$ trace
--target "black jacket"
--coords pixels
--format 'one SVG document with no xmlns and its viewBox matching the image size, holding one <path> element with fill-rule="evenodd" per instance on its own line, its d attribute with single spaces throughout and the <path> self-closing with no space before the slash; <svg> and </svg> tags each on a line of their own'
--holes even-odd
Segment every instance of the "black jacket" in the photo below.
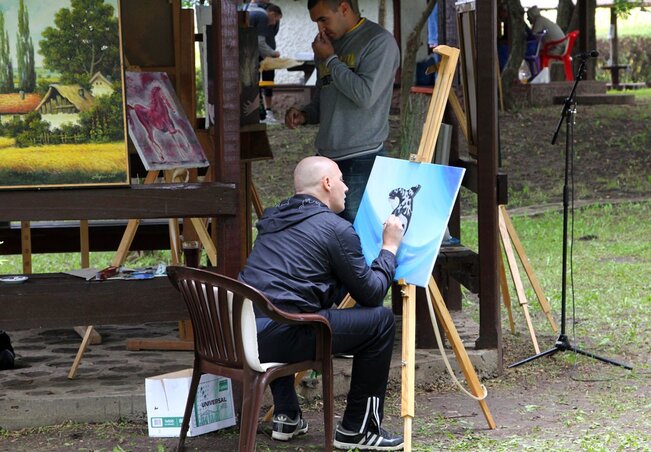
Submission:
<svg viewBox="0 0 651 452">
<path fill-rule="evenodd" d="M 287 312 L 313 312 L 332 307 L 332 303 L 339 303 L 348 291 L 361 306 L 380 306 L 394 276 L 396 264 L 395 256 L 390 251 L 382 250 L 377 258 L 368 266 L 362 253 L 359 237 L 350 223 L 340 217 L 315 198 L 308 195 L 296 195 L 267 210 L 257 224 L 258 234 L 252 252 L 239 276 L 241 280 L 263 292 L 276 305 Z"/>
</svg>

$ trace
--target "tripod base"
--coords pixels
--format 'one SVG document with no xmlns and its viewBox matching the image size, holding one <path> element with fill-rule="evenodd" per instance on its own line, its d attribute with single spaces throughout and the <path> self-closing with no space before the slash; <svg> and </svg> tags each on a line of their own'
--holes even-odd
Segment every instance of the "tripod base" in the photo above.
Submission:
<svg viewBox="0 0 651 452">
<path fill-rule="evenodd" d="M 619 366 L 632 371 L 632 367 L 629 365 L 596 355 L 592 353 L 584 351 L 570 344 L 568 337 L 562 333 L 556 341 L 554 347 L 550 349 L 515 363 L 508 366 L 508 368 L 513 368 L 545 356 L 550 356 L 560 351 L 572 351 L 576 353 L 584 355 L 611 365 Z"/>
</svg>

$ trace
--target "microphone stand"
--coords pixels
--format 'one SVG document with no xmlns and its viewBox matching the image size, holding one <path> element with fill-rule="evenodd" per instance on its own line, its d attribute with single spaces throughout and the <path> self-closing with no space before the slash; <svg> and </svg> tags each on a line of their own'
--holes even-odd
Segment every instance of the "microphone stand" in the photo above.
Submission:
<svg viewBox="0 0 651 452">
<path fill-rule="evenodd" d="M 581 350 L 571 344 L 566 333 L 566 302 L 567 268 L 568 218 L 568 210 L 570 194 L 569 183 L 569 170 L 571 166 L 571 156 L 573 156 L 573 146 L 572 142 L 573 134 L 574 116 L 576 112 L 575 92 L 579 82 L 585 75 L 585 68 L 588 55 L 584 55 L 577 73 L 574 84 L 569 96 L 565 100 L 560 119 L 550 144 L 555 144 L 563 121 L 566 121 L 566 143 L 563 197 L 563 237 L 562 260 L 562 281 L 561 304 L 561 327 L 560 334 L 552 348 L 508 366 L 510 368 L 516 367 L 544 356 L 550 356 L 561 351 L 570 351 L 587 356 L 606 363 L 632 370 L 631 366 Z"/>
</svg>

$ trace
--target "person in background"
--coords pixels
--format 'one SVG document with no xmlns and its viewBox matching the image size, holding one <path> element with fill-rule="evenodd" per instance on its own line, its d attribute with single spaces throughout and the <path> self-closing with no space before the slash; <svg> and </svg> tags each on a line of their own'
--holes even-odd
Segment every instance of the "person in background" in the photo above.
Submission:
<svg viewBox="0 0 651 452">
<path fill-rule="evenodd" d="M 282 9 L 266 0 L 251 1 L 247 6 L 249 25 L 255 28 L 258 35 L 258 47 L 261 60 L 267 57 L 277 58 L 281 54 L 276 50 L 277 46 L 275 38 L 279 31 L 280 22 L 282 17 Z M 273 113 L 273 88 L 266 86 L 262 86 L 261 92 L 264 109 L 261 119 L 268 124 L 277 124 L 278 122 Z M 275 77 L 275 71 L 271 70 L 267 70 L 261 72 L 261 81 L 273 82 Z"/>
<path fill-rule="evenodd" d="M 536 6 L 532 6 L 527 11 L 527 18 L 531 26 L 531 34 L 534 36 L 544 33 L 542 37 L 542 44 L 552 41 L 556 41 L 565 37 L 565 34 L 560 27 L 560 26 L 549 19 L 541 15 L 539 8 Z M 551 48 L 548 53 L 555 55 L 561 55 L 565 52 L 566 43 L 558 45 Z"/>
<path fill-rule="evenodd" d="M 395 215 L 390 216 L 383 225 L 382 248 L 374 261 L 368 266 L 362 252 L 360 240 L 351 223 L 337 215 L 345 208 L 347 187 L 336 163 L 326 157 L 310 156 L 299 162 L 294 172 L 295 195 L 266 211 L 257 224 L 258 233 L 252 252 L 239 276 L 240 280 L 260 290 L 278 308 L 291 313 L 318 313 L 327 319 L 331 325 L 333 354 L 353 355 L 352 374 L 345 412 L 335 432 L 334 446 L 342 449 L 402 450 L 403 438 L 388 432 L 382 428 L 384 401 L 395 334 L 395 320 L 391 310 L 383 306 L 383 300 L 394 277 L 396 268 L 396 255 L 404 233 L 403 225 Z M 313 328 L 276 323 L 258 313 L 257 324 L 259 355 L 262 362 L 296 362 L 314 358 L 316 344 Z M 270 384 L 274 405 L 272 438 L 285 441 L 308 431 L 308 425 L 302 416 L 292 376 L 278 378 Z M 358 306 L 350 309 L 333 309 L 349 292 Z"/>
<path fill-rule="evenodd" d="M 385 154 L 384 143 L 389 133 L 389 112 L 391 104 L 395 74 L 400 62 L 399 48 L 392 34 L 377 24 L 361 17 L 351 0 L 308 0 L 309 17 L 318 25 L 318 32 L 312 44 L 317 70 L 317 81 L 314 95 L 309 104 L 289 108 L 285 116 L 285 125 L 292 129 L 304 124 L 320 124 L 315 141 L 315 147 L 318 155 L 327 157 L 337 162 L 349 189 L 343 217 L 353 222 L 376 156 Z"/>
</svg>

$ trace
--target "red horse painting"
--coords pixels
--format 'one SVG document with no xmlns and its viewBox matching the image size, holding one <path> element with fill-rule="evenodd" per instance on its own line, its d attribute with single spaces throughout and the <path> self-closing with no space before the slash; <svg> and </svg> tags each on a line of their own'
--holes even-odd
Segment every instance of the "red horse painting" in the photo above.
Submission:
<svg viewBox="0 0 651 452">
<path fill-rule="evenodd" d="M 176 97 L 170 82 L 165 73 L 143 73 L 127 72 L 127 108 L 129 124 L 129 133 L 147 170 L 156 169 L 171 169 L 181 167 L 196 167 L 207 166 L 207 160 L 193 130 Z"/>
</svg>

